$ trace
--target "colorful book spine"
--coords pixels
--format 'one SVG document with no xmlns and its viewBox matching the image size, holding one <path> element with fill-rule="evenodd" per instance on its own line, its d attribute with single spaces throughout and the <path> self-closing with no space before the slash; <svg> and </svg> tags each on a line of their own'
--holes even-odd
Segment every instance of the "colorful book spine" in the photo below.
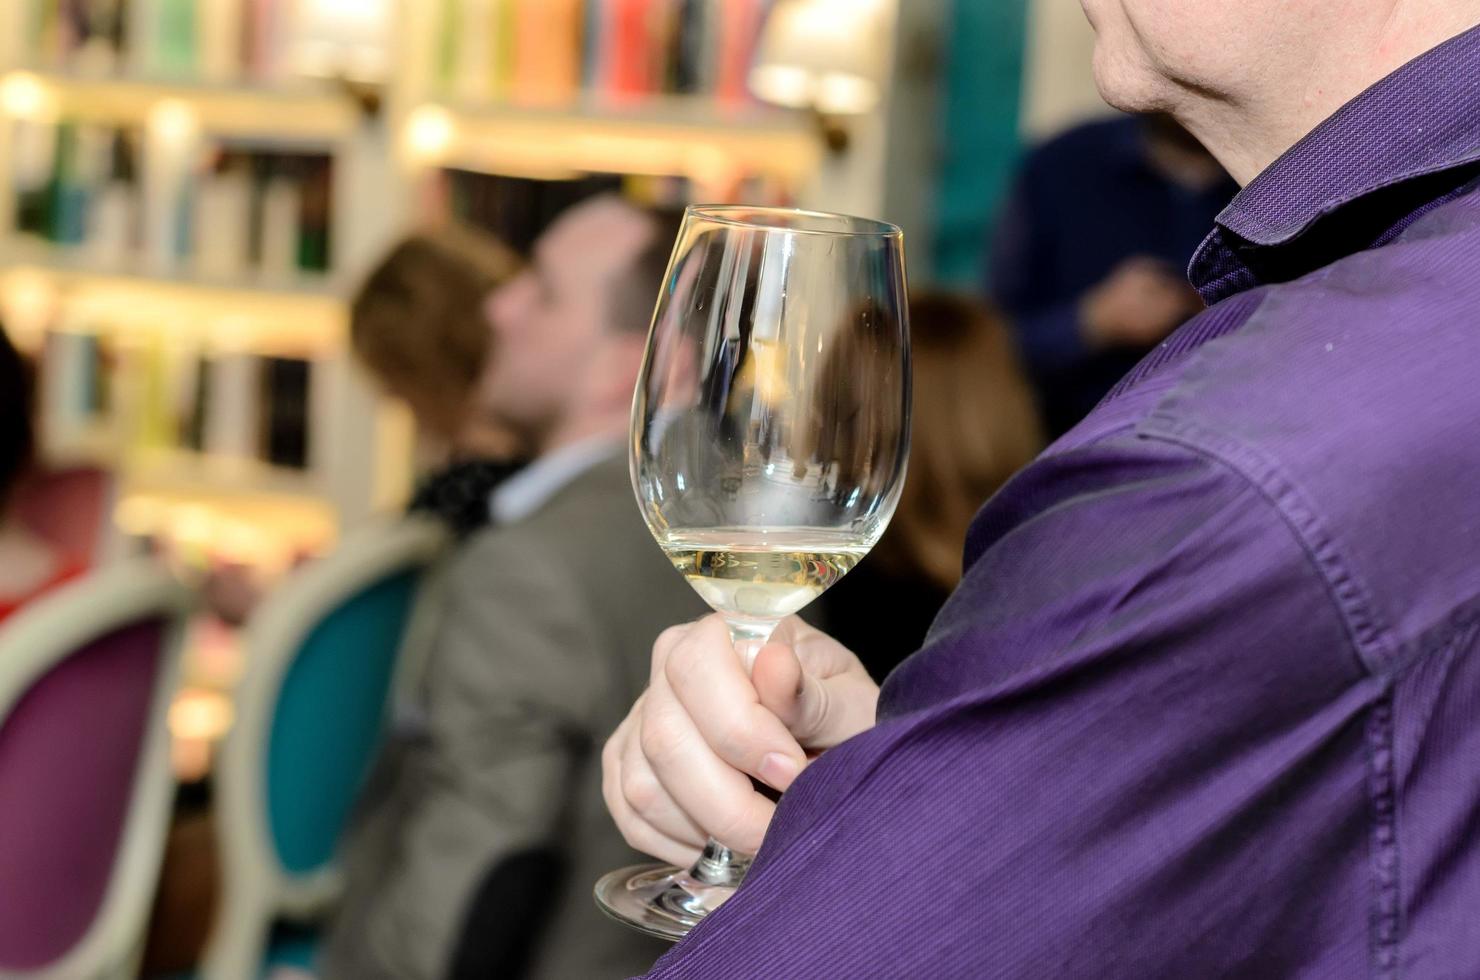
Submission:
<svg viewBox="0 0 1480 980">
<path fill-rule="evenodd" d="M 585 4 L 582 45 L 582 86 L 588 90 L 598 88 L 604 81 L 609 70 L 606 58 L 607 47 L 605 43 L 610 27 L 610 14 L 614 6 L 605 0 L 588 0 Z"/>
<path fill-rule="evenodd" d="M 134 244 L 133 230 L 137 220 L 137 194 L 132 184 L 117 180 L 111 180 L 102 186 L 88 208 L 84 246 L 86 256 L 91 263 L 100 268 L 114 268 L 122 266 L 133 252 Z"/>
<path fill-rule="evenodd" d="M 260 82 L 275 82 L 281 77 L 285 62 L 283 50 L 290 25 L 284 21 L 291 15 L 290 0 L 249 0 L 244 7 L 242 34 L 243 40 L 243 68 L 249 77 Z"/>
<path fill-rule="evenodd" d="M 159 38 L 158 23 L 165 0 L 130 0 L 126 13 L 126 31 L 128 42 L 126 61 L 130 73 L 142 77 L 147 77 L 155 74 L 158 61 Z"/>
<path fill-rule="evenodd" d="M 603 58 L 609 70 L 602 84 L 603 94 L 618 100 L 626 100 L 647 95 L 654 91 L 653 55 L 650 32 L 650 8 L 652 0 L 608 0 L 613 6 L 612 19 L 609 26 L 608 46 Z"/>
<path fill-rule="evenodd" d="M 709 75 L 705 59 L 707 54 L 706 45 L 710 7 L 704 0 L 679 0 L 676 16 L 677 22 L 673 32 L 672 75 L 672 91 L 682 94 L 700 93 L 706 90 Z"/>
<path fill-rule="evenodd" d="M 243 277 L 248 267 L 249 255 L 252 186 L 249 172 L 235 160 L 228 159 L 216 172 L 201 179 L 195 212 L 194 245 L 193 261 L 196 271 L 203 276 L 225 280 L 234 280 Z"/>
<path fill-rule="evenodd" d="M 310 361 L 295 358 L 267 357 L 261 360 L 260 375 L 261 386 L 259 405 L 259 458 L 272 465 L 306 470 L 310 464 L 310 389 L 312 373 Z"/>
<path fill-rule="evenodd" d="M 514 68 L 517 42 L 515 17 L 516 11 L 515 0 L 494 0 L 492 27 L 494 41 L 491 68 L 491 86 L 492 98 L 496 100 L 508 99 L 514 83 Z"/>
<path fill-rule="evenodd" d="M 222 82 L 231 80 L 239 74 L 242 66 L 242 47 L 243 13 L 241 0 L 200 0 L 198 27 L 199 69 L 202 77 L 210 81 Z"/>
<path fill-rule="evenodd" d="M 296 0 L 0 0 L 0 60 L 56 68 L 92 77 L 109 77 L 121 72 L 144 78 L 197 78 L 221 83 L 245 76 L 264 83 L 281 79 L 286 61 L 285 45 L 290 41 L 301 11 Z"/>
<path fill-rule="evenodd" d="M 661 93 L 714 96 L 725 102 L 748 101 L 748 73 L 771 0 L 428 0 L 435 3 L 431 79 L 433 88 L 466 101 L 498 101 L 542 105 L 575 101 L 583 91 L 621 103 Z"/>
<path fill-rule="evenodd" d="M 260 361 L 256 356 L 246 353 L 229 353 L 215 356 L 209 364 L 209 399 L 204 408 L 204 449 L 211 454 L 239 458 L 256 458 L 260 444 L 258 402 L 260 387 Z"/>
<path fill-rule="evenodd" d="M 462 47 L 459 41 L 458 32 L 462 25 L 459 15 L 460 8 L 466 6 L 466 0 L 437 0 L 436 40 L 432 68 L 432 77 L 436 88 L 444 92 L 453 92 L 457 79 L 457 66 Z"/>
<path fill-rule="evenodd" d="M 268 180 L 261 192 L 259 269 L 268 278 L 290 278 L 297 271 L 299 248 L 298 222 L 302 207 L 302 191 L 298 182 L 287 176 L 274 176 Z"/>
<path fill-rule="evenodd" d="M 723 0 L 720 17 L 715 95 L 723 102 L 741 102 L 749 100 L 748 78 L 767 8 L 765 0 Z"/>
<path fill-rule="evenodd" d="M 299 180 L 300 191 L 297 221 L 298 244 L 296 255 L 296 267 L 302 271 L 319 273 L 328 271 L 332 261 L 330 231 L 332 196 L 332 182 L 331 165 L 327 157 L 299 158 L 301 176 Z"/>
<path fill-rule="evenodd" d="M 490 98 L 492 94 L 493 64 L 497 46 L 496 0 L 462 0 L 458 4 L 444 5 L 442 12 L 444 37 L 442 43 L 441 63 L 444 76 L 444 86 L 466 101 L 478 101 Z"/>
<path fill-rule="evenodd" d="M 101 376 L 98 339 L 94 334 L 65 330 L 55 330 L 46 334 L 40 370 L 40 401 L 43 440 L 50 445 L 67 445 L 88 431 L 95 420 L 102 401 L 98 381 Z"/>
<path fill-rule="evenodd" d="M 578 95 L 581 75 L 581 36 L 583 20 L 580 0 L 513 0 L 515 36 L 512 100 L 523 104 L 552 105 L 571 101 Z"/>
</svg>

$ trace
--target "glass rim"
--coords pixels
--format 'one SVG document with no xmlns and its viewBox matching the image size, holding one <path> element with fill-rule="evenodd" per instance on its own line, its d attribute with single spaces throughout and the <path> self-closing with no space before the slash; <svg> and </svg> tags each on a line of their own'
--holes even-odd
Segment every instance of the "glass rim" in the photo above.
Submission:
<svg viewBox="0 0 1480 980">
<path fill-rule="evenodd" d="M 896 225 L 880 220 L 839 213 L 796 208 L 737 205 L 687 205 L 685 219 L 692 217 L 712 223 L 764 232 L 813 235 L 891 238 L 903 238 L 903 230 Z M 845 223 L 846 228 L 797 227 L 768 223 L 763 220 L 747 220 L 743 215 L 764 216 L 768 215 L 791 218 L 820 219 Z"/>
</svg>

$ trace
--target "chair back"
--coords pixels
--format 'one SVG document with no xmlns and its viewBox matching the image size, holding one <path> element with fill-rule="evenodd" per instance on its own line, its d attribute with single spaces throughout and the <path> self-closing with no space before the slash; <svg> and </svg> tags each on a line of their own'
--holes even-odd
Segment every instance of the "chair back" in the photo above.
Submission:
<svg viewBox="0 0 1480 980">
<path fill-rule="evenodd" d="M 169 764 L 168 709 L 178 683 L 180 654 L 192 594 L 165 571 L 148 562 L 131 562 L 60 588 L 17 612 L 0 627 L 0 903 L 0 976 L 84 980 L 126 972 L 140 951 L 167 830 L 173 784 Z"/>
<path fill-rule="evenodd" d="M 236 720 L 218 766 L 218 792 L 225 877 L 222 916 L 207 956 L 207 977 L 255 976 L 269 925 L 277 918 L 301 919 L 317 915 L 337 897 L 340 879 L 334 858 L 379 747 L 398 674 L 429 639 L 423 583 L 446 541 L 446 532 L 437 522 L 410 519 L 366 528 L 347 538 L 336 552 L 295 572 L 264 602 L 247 626 L 244 646 L 247 668 L 238 695 Z"/>
</svg>

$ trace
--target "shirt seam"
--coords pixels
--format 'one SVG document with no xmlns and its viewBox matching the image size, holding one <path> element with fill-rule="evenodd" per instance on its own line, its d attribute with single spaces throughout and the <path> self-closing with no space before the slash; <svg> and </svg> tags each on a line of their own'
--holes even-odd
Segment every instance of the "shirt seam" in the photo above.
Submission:
<svg viewBox="0 0 1480 980">
<path fill-rule="evenodd" d="M 1400 973 L 1401 902 L 1400 853 L 1397 829 L 1398 809 L 1396 790 L 1394 728 L 1394 690 L 1389 685 L 1370 709 L 1366 732 L 1367 778 L 1369 796 L 1372 902 L 1369 925 L 1373 980 L 1397 980 Z"/>
<path fill-rule="evenodd" d="M 1367 603 L 1365 589 L 1342 560 L 1315 512 L 1292 483 L 1282 477 L 1275 466 L 1254 448 L 1231 438 L 1161 412 L 1152 414 L 1147 420 L 1167 427 L 1163 430 L 1142 427 L 1141 436 L 1174 443 L 1223 466 L 1245 479 L 1264 496 L 1293 532 L 1317 574 L 1321 576 L 1344 623 L 1358 660 L 1385 685 L 1369 710 L 1365 728 L 1364 747 L 1367 792 L 1371 903 L 1367 919 L 1372 980 L 1399 980 L 1402 915 L 1393 684 L 1397 666 L 1389 631 L 1378 621 Z M 1463 636 L 1453 632 L 1448 643 L 1458 642 Z M 1300 510 L 1295 513 L 1285 502 L 1294 502 Z"/>
<path fill-rule="evenodd" d="M 1397 660 L 1396 645 L 1391 631 L 1374 608 L 1367 588 L 1353 568 L 1344 560 L 1332 534 L 1296 485 L 1281 473 L 1275 464 L 1252 446 L 1184 419 L 1178 419 L 1164 409 L 1153 411 L 1137 428 L 1137 435 L 1175 444 L 1229 468 L 1258 490 L 1290 528 L 1325 585 L 1343 621 L 1359 662 L 1369 674 L 1380 678 L 1390 674 Z"/>
</svg>

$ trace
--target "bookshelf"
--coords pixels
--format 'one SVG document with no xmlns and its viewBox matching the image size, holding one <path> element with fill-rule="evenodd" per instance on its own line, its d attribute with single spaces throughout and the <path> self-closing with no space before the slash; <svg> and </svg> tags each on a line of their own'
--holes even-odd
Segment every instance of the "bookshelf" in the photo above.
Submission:
<svg viewBox="0 0 1480 980">
<path fill-rule="evenodd" d="M 96 77 L 60 70 L 33 69 L 23 64 L 15 66 L 0 85 L 0 98 L 22 104 L 41 95 L 57 115 L 85 122 L 114 126 L 143 125 L 160 102 L 173 101 L 188 104 L 203 130 L 216 136 L 253 141 L 260 145 L 332 145 L 348 137 L 358 125 L 356 108 L 341 94 L 322 84 L 272 84 L 137 77 L 128 74 Z"/>
<path fill-rule="evenodd" d="M 711 202 L 752 196 L 758 184 L 770 190 L 754 203 L 791 203 L 873 213 L 883 201 L 882 141 L 864 139 L 864 152 L 833 156 L 814 117 L 761 105 L 746 90 L 746 72 L 758 45 L 768 0 L 401 0 L 397 6 L 394 85 L 387 92 L 388 119 L 397 135 L 396 158 L 404 185 L 418 189 L 440 168 L 549 180 L 597 174 L 684 179 L 686 198 Z M 877 126 L 883 109 L 853 123 L 862 134 Z M 549 27 L 538 33 L 522 25 L 538 11 Z M 870 6 L 892 6 L 897 0 L 861 0 Z"/>
<path fill-rule="evenodd" d="M 686 177 L 700 184 L 720 183 L 735 173 L 765 175 L 799 186 L 818 170 L 824 152 L 809 120 L 794 113 L 764 110 L 753 106 L 723 106 L 698 96 L 666 95 L 631 104 L 608 105 L 591 98 L 564 107 L 550 108 L 493 103 L 425 101 L 414 108 L 402 130 L 410 137 L 440 115 L 445 133 L 431 137 L 416 162 L 423 165 L 556 179 L 567 175 L 597 172 Z M 415 157 L 417 147 L 407 149 Z"/>
<path fill-rule="evenodd" d="M 767 8 L 766 0 L 379 0 L 356 6 L 354 32 L 382 13 L 386 22 L 380 116 L 368 116 L 342 86 L 298 72 L 305 47 L 292 38 L 292 5 L 249 0 L 183 0 L 94 6 L 122 12 L 81 27 L 62 23 L 58 0 L 19 0 L 0 9 L 0 169 L 12 179 L 0 181 L 0 312 L 21 345 L 40 352 L 50 331 L 82 329 L 125 345 L 183 341 L 194 351 L 253 352 L 311 359 L 315 369 L 309 470 L 289 474 L 204 447 L 133 445 L 106 427 L 49 443 L 53 460 L 100 462 L 127 474 L 150 473 L 153 488 L 178 483 L 182 500 L 197 496 L 223 508 L 237 495 L 206 492 L 223 486 L 327 507 L 341 526 L 396 501 L 410 485 L 412 441 L 404 413 L 378 399 L 347 355 L 345 298 L 363 269 L 403 230 L 420 218 L 428 179 L 444 169 L 550 180 L 601 173 L 687 181 L 680 193 L 710 199 L 745 193 L 744 178 L 762 178 L 779 198 L 807 206 L 874 214 L 883 204 L 883 109 L 855 122 L 855 149 L 841 157 L 829 153 L 815 121 L 804 114 L 764 107 L 746 94 L 744 80 Z M 310 154 L 331 172 L 324 268 L 253 268 L 239 255 L 199 261 L 165 240 L 179 234 L 180 213 L 149 214 L 176 185 L 201 184 L 220 175 L 201 172 L 203 153 L 222 159 L 234 154 Z M 24 203 L 15 176 L 37 152 L 38 132 L 62 123 L 129 144 L 137 230 L 125 247 L 94 248 L 81 233 L 39 235 L 19 219 Z M 298 17 L 327 18 L 334 5 L 301 0 Z M 339 29 L 326 21 L 315 28 L 326 37 Z"/>
<path fill-rule="evenodd" d="M 404 412 L 378 398 L 350 362 L 346 341 L 346 283 L 386 237 L 348 197 L 378 165 L 355 159 L 384 149 L 362 135 L 361 111 L 345 94 L 326 85 L 284 78 L 154 77 L 137 74 L 137 60 L 121 56 L 110 75 L 41 63 L 12 43 L 10 63 L 0 66 L 0 171 L 10 176 L 0 187 L 0 309 L 18 344 L 42 356 L 51 334 L 81 332 L 122 351 L 186 348 L 192 355 L 231 358 L 245 351 L 312 364 L 308 451 L 300 467 L 267 465 L 239 451 L 173 445 L 127 433 L 139 420 L 112 419 L 60 425 L 42 415 L 42 452 L 49 463 L 103 467 L 115 473 L 121 531 L 169 536 L 176 524 L 199 531 L 203 511 L 227 522 L 270 500 L 272 534 L 329 545 L 334 531 L 403 496 L 410 479 L 409 435 Z M 209 256 L 205 233 L 229 213 L 205 213 L 203 185 L 214 177 L 209 160 L 240 156 L 237 203 L 263 197 L 252 154 L 312 154 L 332 176 L 318 259 L 304 267 L 304 229 L 278 228 L 278 261 L 233 254 Z M 29 193 L 55 209 L 65 196 L 58 160 L 64 150 L 42 145 L 64 128 L 128 148 L 127 182 L 119 180 L 118 149 L 94 152 L 111 170 L 86 188 L 84 209 L 97 213 L 109 188 L 123 186 L 131 199 L 120 207 L 130 225 L 109 248 L 97 247 L 94 215 L 49 223 L 27 228 L 19 179 L 30 157 L 49 157 L 54 172 Z M 168 241 L 193 217 L 193 253 Z M 122 388 L 132 367 L 125 363 L 107 385 Z M 376 457 L 380 449 L 404 455 L 397 466 Z M 308 206 L 292 196 L 279 215 Z M 275 233 L 254 227 L 250 235 L 259 241 Z M 188 189 L 194 195 L 186 208 L 176 199 Z"/>
</svg>

